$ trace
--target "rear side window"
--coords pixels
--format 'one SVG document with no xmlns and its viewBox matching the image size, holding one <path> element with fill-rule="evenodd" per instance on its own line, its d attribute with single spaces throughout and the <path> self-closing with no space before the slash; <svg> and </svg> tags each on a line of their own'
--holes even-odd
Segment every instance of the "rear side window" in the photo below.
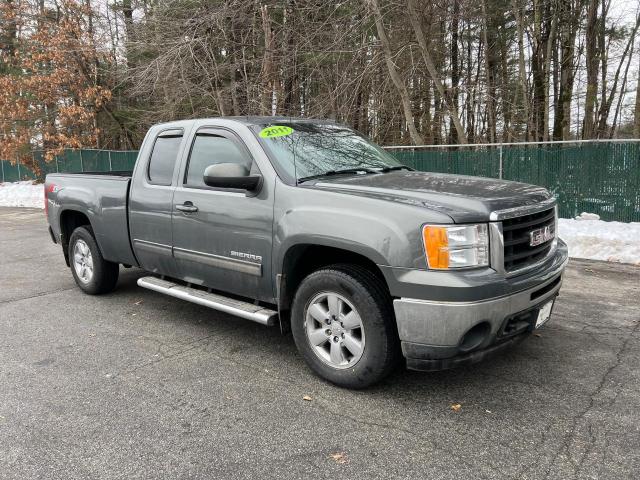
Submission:
<svg viewBox="0 0 640 480">
<path fill-rule="evenodd" d="M 243 165 L 249 170 L 251 167 L 252 161 L 248 154 L 235 142 L 228 138 L 222 136 L 209 134 L 198 134 L 194 142 L 190 156 L 185 184 L 194 187 L 202 187 L 206 186 L 203 180 L 204 172 L 206 168 L 212 165 L 220 163 L 234 163 Z"/>
<path fill-rule="evenodd" d="M 161 185 L 171 185 L 174 168 L 176 162 L 179 149 L 182 139 L 182 134 L 176 135 L 159 136 L 155 141 L 148 168 L 148 175 L 150 183 Z"/>
</svg>

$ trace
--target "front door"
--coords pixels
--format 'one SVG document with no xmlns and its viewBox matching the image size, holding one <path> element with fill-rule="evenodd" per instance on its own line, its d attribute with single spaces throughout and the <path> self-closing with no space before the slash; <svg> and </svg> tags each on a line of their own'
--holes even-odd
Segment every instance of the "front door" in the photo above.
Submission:
<svg viewBox="0 0 640 480">
<path fill-rule="evenodd" d="M 272 298 L 271 265 L 273 198 L 270 186 L 264 183 L 255 193 L 230 189 L 216 189 L 206 186 L 203 180 L 204 170 L 211 165 L 221 163 L 236 163 L 244 165 L 254 174 L 260 173 L 249 151 L 241 140 L 228 130 L 206 128 L 198 131 L 195 135 L 183 177 L 179 179 L 173 198 L 173 254 L 182 279 L 188 282 L 239 295 L 268 301 Z"/>
</svg>

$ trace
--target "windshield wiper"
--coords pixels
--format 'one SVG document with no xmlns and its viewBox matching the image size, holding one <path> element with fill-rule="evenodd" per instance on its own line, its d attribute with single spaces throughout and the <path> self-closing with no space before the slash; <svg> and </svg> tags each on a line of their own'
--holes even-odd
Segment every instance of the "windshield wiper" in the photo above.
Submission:
<svg viewBox="0 0 640 480">
<path fill-rule="evenodd" d="M 356 167 L 358 168 L 353 168 L 337 170 L 331 170 L 321 174 L 313 175 L 305 177 L 298 179 L 298 183 L 304 182 L 315 179 L 320 178 L 327 176 L 339 175 L 344 174 L 357 174 L 361 173 L 370 174 L 374 174 L 379 173 L 379 171 L 371 168 L 363 167 Z"/>
<path fill-rule="evenodd" d="M 402 170 L 404 170 L 413 171 L 414 169 L 410 167 L 404 165 L 400 165 L 398 166 L 390 166 L 384 167 L 379 170 L 379 172 L 385 173 L 393 171 Z"/>
</svg>

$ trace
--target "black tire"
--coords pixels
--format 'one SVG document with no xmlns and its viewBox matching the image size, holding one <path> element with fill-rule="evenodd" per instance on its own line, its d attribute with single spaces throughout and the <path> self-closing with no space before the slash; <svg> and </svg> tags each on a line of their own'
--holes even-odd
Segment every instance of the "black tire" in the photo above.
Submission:
<svg viewBox="0 0 640 480">
<path fill-rule="evenodd" d="M 400 356 L 399 343 L 392 305 L 392 300 L 384 283 L 375 275 L 367 269 L 357 265 L 338 264 L 323 268 L 312 273 L 302 281 L 294 297 L 291 314 L 291 329 L 297 348 L 311 369 L 319 376 L 339 386 L 354 389 L 365 388 L 382 380 L 394 369 Z M 306 314 L 312 300 L 324 292 L 335 292 L 347 299 L 355 308 L 361 319 L 366 340 L 360 359 L 347 368 L 334 368 L 316 354 L 306 333 Z"/>
<path fill-rule="evenodd" d="M 93 295 L 107 293 L 113 291 L 117 283 L 119 274 L 119 264 L 107 261 L 103 257 L 94 237 L 90 226 L 83 226 L 75 229 L 70 238 L 68 249 L 69 259 L 72 273 L 77 284 L 85 293 Z M 87 281 L 81 279 L 77 271 L 74 259 L 74 248 L 79 241 L 83 241 L 90 250 L 93 267 L 93 272 L 91 278 Z"/>
</svg>

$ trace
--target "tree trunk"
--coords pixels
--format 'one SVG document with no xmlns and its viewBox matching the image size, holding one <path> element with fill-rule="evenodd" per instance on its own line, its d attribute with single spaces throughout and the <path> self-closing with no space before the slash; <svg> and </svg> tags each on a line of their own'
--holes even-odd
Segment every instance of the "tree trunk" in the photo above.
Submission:
<svg viewBox="0 0 640 480">
<path fill-rule="evenodd" d="M 415 4 L 415 0 L 408 0 L 409 12 L 409 17 L 413 27 L 416 36 L 429 74 L 439 95 L 443 102 L 453 124 L 455 128 L 459 142 L 465 144 L 467 143 L 461 121 L 458 115 L 457 108 L 447 97 L 444 87 L 431 56 L 421 24 L 421 20 L 422 16 L 418 14 L 418 11 Z"/>
<path fill-rule="evenodd" d="M 606 91 L 599 110 L 598 133 L 600 137 L 607 133 L 607 123 L 615 96 L 618 90 L 619 77 L 626 59 L 633 47 L 638 29 L 640 26 L 640 17 L 639 15 L 628 39 L 627 43 L 620 59 L 614 76 L 613 83 L 607 96 Z M 619 96 L 624 95 L 624 85 L 620 90 Z"/>
<path fill-rule="evenodd" d="M 450 57 L 451 63 L 451 91 L 450 100 L 452 105 L 458 113 L 456 117 L 461 118 L 458 111 L 459 101 L 459 94 L 458 90 L 460 79 L 459 48 L 458 42 L 459 34 L 460 0 L 453 0 L 452 16 L 451 23 L 451 53 Z M 461 138 L 459 131 L 456 126 L 453 116 L 450 116 L 449 137 L 448 143 L 453 144 L 466 140 L 463 135 Z"/>
<path fill-rule="evenodd" d="M 518 74 L 519 86 L 522 96 L 522 107 L 526 134 L 525 139 L 529 140 L 532 129 L 530 122 L 529 97 L 529 90 L 527 82 L 527 77 L 525 59 L 524 34 L 524 25 L 521 13 L 521 9 L 516 0 L 512 0 L 512 7 L 515 15 L 516 21 L 518 40 Z"/>
<path fill-rule="evenodd" d="M 264 53 L 262 67 L 262 82 L 263 86 L 261 94 L 261 105 L 262 115 L 275 115 L 274 101 L 275 91 L 274 68 L 274 39 L 267 5 L 261 5 L 261 11 L 262 23 L 264 38 Z"/>
<path fill-rule="evenodd" d="M 636 96 L 635 100 L 633 132 L 634 138 L 640 138 L 640 68 L 638 71 L 638 76 L 636 86 Z"/>
<path fill-rule="evenodd" d="M 552 43 L 556 21 L 553 17 L 551 10 L 551 3 L 540 0 L 534 0 L 533 41 L 532 69 L 533 87 L 533 136 L 535 140 L 542 141 L 548 139 L 548 100 L 547 96 L 549 83 L 548 74 L 550 58 L 549 44 Z"/>
<path fill-rule="evenodd" d="M 131 51 L 131 46 L 134 40 L 133 13 L 132 0 L 122 0 L 122 5 L 121 7 L 124 19 L 125 31 L 127 48 L 126 49 L 126 58 L 127 68 L 132 68 L 136 65 L 133 59 L 133 54 Z"/>
<path fill-rule="evenodd" d="M 381 12 L 379 8 L 377 0 L 368 0 L 374 16 L 378 36 L 382 45 L 384 55 L 389 75 L 401 98 L 403 112 L 412 142 L 417 145 L 423 144 L 424 142 L 422 137 L 416 128 L 414 121 L 409 95 L 406 87 L 399 75 L 396 66 L 393 61 L 390 43 L 385 31 Z"/>
<path fill-rule="evenodd" d="M 551 62 L 553 54 L 553 50 L 555 43 L 555 39 L 558 21 L 557 15 L 553 15 L 549 6 L 548 14 L 551 18 L 551 27 L 549 37 L 546 41 L 546 51 L 543 70 L 544 84 L 544 109 L 543 132 L 543 141 L 549 141 L 549 100 L 548 102 L 550 87 L 550 80 Z"/>
<path fill-rule="evenodd" d="M 482 12 L 483 18 L 482 27 L 482 40 L 484 44 L 485 54 L 484 58 L 485 62 L 486 102 L 486 112 L 487 138 L 490 143 L 495 143 L 497 134 L 497 118 L 495 104 L 496 93 L 495 86 L 495 80 L 496 74 L 495 69 L 496 63 L 494 54 L 495 38 L 491 22 L 487 14 L 486 0 L 482 0 Z"/>
<path fill-rule="evenodd" d="M 582 138 L 587 139 L 593 138 L 595 134 L 595 123 L 594 116 L 596 105 L 598 89 L 598 75 L 599 55 L 598 40 L 597 36 L 598 28 L 598 12 L 599 0 L 590 0 L 588 5 L 586 25 L 586 57 L 587 83 L 584 110 Z"/>
<path fill-rule="evenodd" d="M 283 108 L 282 113 L 290 116 L 295 114 L 297 75 L 297 56 L 295 34 L 295 2 L 292 0 L 288 0 L 286 8 L 284 12 L 285 16 L 284 33 L 285 38 L 283 48 L 283 76 L 284 80 L 283 91 Z"/>
<path fill-rule="evenodd" d="M 576 66 L 575 65 L 575 42 L 580 19 L 583 11 L 583 3 L 578 1 L 574 9 L 571 0 L 566 0 L 561 3 L 560 20 L 560 24 L 561 32 L 559 36 L 560 40 L 559 49 L 560 47 L 560 76 L 558 98 L 554 115 L 553 140 L 568 140 L 570 137 L 570 129 L 571 107 Z"/>
<path fill-rule="evenodd" d="M 631 45 L 631 50 L 629 54 L 620 90 L 612 124 L 609 131 L 608 138 L 613 138 L 616 132 L 616 128 L 618 123 L 622 103 L 627 92 L 627 86 L 628 74 L 631 63 L 633 59 L 634 45 Z"/>
</svg>

